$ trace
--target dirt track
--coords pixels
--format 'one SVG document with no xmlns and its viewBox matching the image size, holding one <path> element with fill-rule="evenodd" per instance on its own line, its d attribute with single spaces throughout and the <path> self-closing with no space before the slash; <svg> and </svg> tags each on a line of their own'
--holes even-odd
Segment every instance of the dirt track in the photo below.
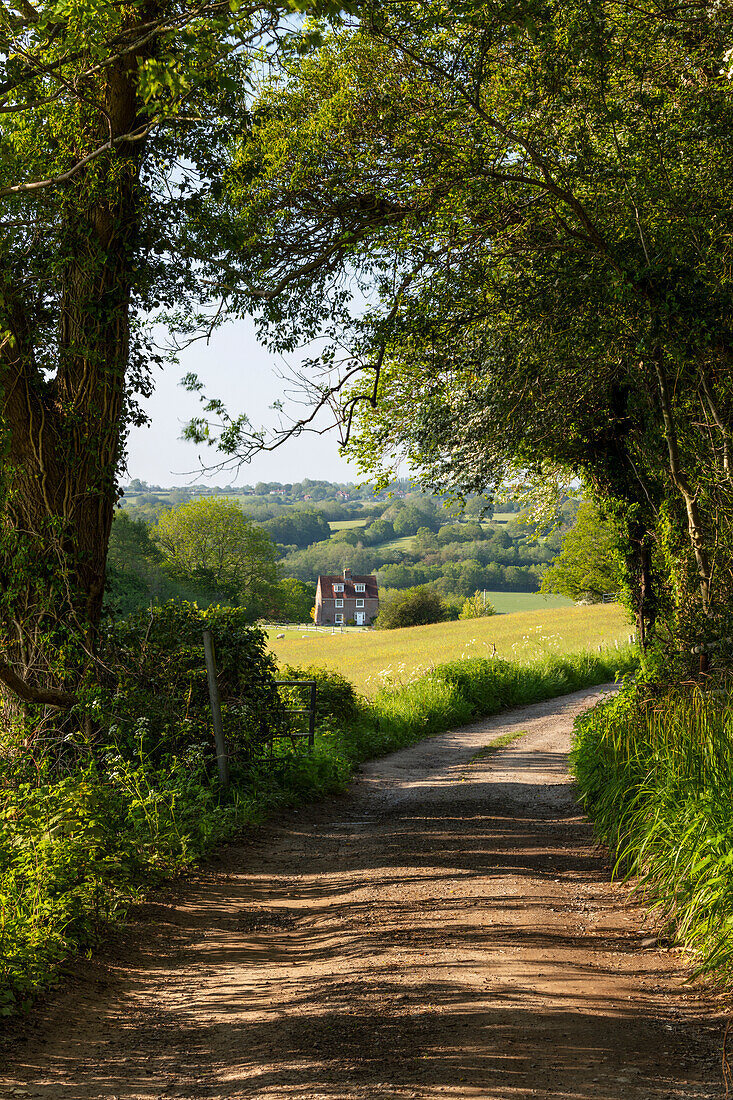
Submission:
<svg viewBox="0 0 733 1100">
<path fill-rule="evenodd" d="M 139 912 L 127 935 L 101 961 L 80 965 L 77 977 L 8 1048 L 0 1097 L 34 1096 L 49 1100 L 134 1100 L 262 1097 L 270 1100 L 462 1097 L 513 1100 L 540 1097 L 562 1100 L 717 1100 L 724 1095 L 720 1071 L 721 1020 L 715 1001 L 685 980 L 678 954 L 657 945 L 624 885 L 610 883 L 609 866 L 572 798 L 566 767 L 572 720 L 597 694 L 586 691 L 434 738 L 367 766 L 347 796 L 278 820 L 223 854 L 221 865 Z M 472 761 L 478 751 L 502 733 L 528 730 L 514 746 Z"/>
</svg>

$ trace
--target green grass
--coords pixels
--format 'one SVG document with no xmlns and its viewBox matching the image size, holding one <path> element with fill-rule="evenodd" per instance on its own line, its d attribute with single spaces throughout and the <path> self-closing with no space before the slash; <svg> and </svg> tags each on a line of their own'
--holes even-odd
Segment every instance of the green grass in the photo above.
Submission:
<svg viewBox="0 0 733 1100">
<path fill-rule="evenodd" d="M 466 657 L 490 656 L 496 650 L 497 656 L 510 660 L 537 660 L 549 655 L 558 656 L 625 643 L 632 630 L 625 612 L 618 604 L 584 607 L 550 607 L 540 610 L 388 631 L 307 632 L 301 627 L 278 631 L 275 627 L 269 630 L 269 643 L 280 664 L 319 665 L 339 672 L 354 684 L 360 692 L 373 697 L 382 686 L 407 682 L 437 664 Z M 277 640 L 277 633 L 284 633 L 284 638 Z"/>
<path fill-rule="evenodd" d="M 365 519 L 351 519 L 353 520 L 337 521 L 329 521 L 329 526 L 332 532 L 336 531 L 366 527 L 369 523 L 369 521 Z"/>
<path fill-rule="evenodd" d="M 501 735 L 489 744 L 478 751 L 470 759 L 470 763 L 478 762 L 483 759 L 525 737 L 529 731 L 519 731 L 517 732 L 511 732 Z"/>
<path fill-rule="evenodd" d="M 647 903 L 660 913 L 668 934 L 689 950 L 698 971 L 707 974 L 729 990 L 733 983 L 733 713 L 730 684 L 717 683 L 714 693 L 688 683 L 665 694 L 657 688 L 652 693 L 644 683 L 579 720 L 572 765 L 588 812 L 600 837 L 616 852 L 618 872 L 639 877 L 638 888 Z"/>
<path fill-rule="evenodd" d="M 374 548 L 383 551 L 389 551 L 398 550 L 410 552 L 414 549 L 415 536 L 403 536 L 386 541 L 375 546 Z"/>
</svg>

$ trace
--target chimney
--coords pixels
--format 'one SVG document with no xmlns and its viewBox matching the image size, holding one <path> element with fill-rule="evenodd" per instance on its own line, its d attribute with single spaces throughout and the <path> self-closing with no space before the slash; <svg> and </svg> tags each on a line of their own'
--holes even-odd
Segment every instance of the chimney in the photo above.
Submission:
<svg viewBox="0 0 733 1100">
<path fill-rule="evenodd" d="M 345 581 L 347 581 L 351 580 L 351 569 L 349 568 L 344 568 L 343 575 Z"/>
</svg>

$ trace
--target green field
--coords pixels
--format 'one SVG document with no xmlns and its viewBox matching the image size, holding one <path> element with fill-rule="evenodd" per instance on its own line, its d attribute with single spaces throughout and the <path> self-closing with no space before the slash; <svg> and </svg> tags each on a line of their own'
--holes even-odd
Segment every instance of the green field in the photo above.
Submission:
<svg viewBox="0 0 733 1100">
<path fill-rule="evenodd" d="M 333 634 L 325 630 L 307 632 L 307 628 L 269 629 L 270 646 L 280 663 L 304 666 L 313 664 L 333 669 L 345 676 L 364 694 L 373 695 L 384 685 L 406 682 L 435 664 L 462 657 L 491 655 L 495 645 L 497 656 L 507 659 L 528 660 L 550 654 L 558 655 L 587 649 L 597 651 L 599 645 L 613 647 L 615 642 L 626 642 L 633 629 L 624 610 L 617 604 L 588 606 L 553 607 L 473 620 L 448 622 L 392 631 L 347 630 Z"/>
<path fill-rule="evenodd" d="M 374 548 L 380 551 L 385 551 L 400 550 L 410 552 L 413 550 L 415 536 L 404 536 L 389 540 L 379 544 Z"/>
<path fill-rule="evenodd" d="M 370 521 L 366 519 L 351 519 L 353 520 L 337 521 L 329 521 L 329 526 L 332 532 L 342 530 L 366 527 Z"/>
<path fill-rule="evenodd" d="M 533 592 L 487 591 L 487 600 L 492 603 L 496 611 L 501 614 L 510 614 L 521 612 L 575 606 L 574 601 L 563 596 L 549 595 Z"/>
</svg>

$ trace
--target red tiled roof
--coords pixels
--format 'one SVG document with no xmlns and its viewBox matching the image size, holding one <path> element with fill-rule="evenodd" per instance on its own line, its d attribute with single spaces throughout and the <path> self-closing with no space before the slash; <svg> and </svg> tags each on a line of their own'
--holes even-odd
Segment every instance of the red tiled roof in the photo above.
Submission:
<svg viewBox="0 0 733 1100">
<path fill-rule="evenodd" d="M 376 575 L 353 575 L 348 578 L 344 579 L 343 575 L 331 575 L 327 576 L 319 576 L 318 583 L 322 599 L 334 598 L 333 584 L 344 584 L 344 591 L 337 594 L 339 598 L 343 597 L 348 599 L 359 598 L 378 598 L 378 588 Z M 365 584 L 365 591 L 356 593 L 354 585 L 358 584 Z"/>
</svg>

